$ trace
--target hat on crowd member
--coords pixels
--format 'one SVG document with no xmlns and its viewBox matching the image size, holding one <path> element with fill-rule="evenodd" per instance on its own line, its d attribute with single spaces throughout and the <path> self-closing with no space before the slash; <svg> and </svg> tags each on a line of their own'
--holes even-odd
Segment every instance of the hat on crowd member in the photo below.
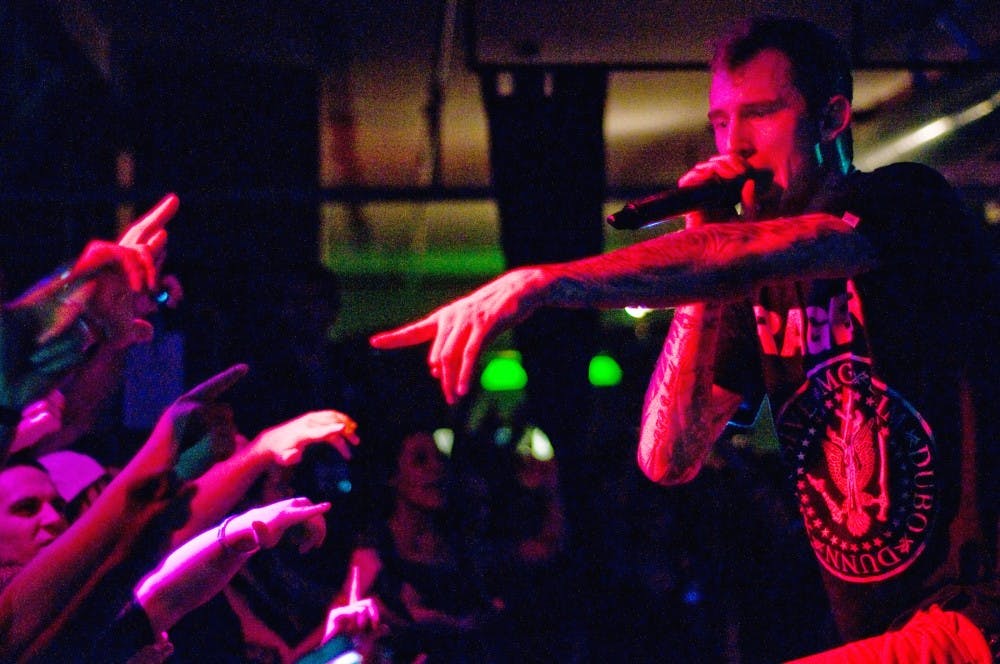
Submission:
<svg viewBox="0 0 1000 664">
<path fill-rule="evenodd" d="M 38 462 L 46 469 L 52 481 L 63 500 L 69 503 L 97 481 L 107 475 L 107 470 L 95 459 L 85 454 L 70 450 L 63 450 L 44 455 L 38 458 Z"/>
</svg>

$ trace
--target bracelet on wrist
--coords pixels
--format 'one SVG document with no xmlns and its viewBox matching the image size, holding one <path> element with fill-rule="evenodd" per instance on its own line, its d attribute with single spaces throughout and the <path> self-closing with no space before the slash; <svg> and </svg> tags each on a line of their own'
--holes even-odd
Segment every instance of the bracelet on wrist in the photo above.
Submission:
<svg viewBox="0 0 1000 664">
<path fill-rule="evenodd" d="M 256 532 L 251 529 L 252 543 L 247 549 L 243 546 L 234 546 L 226 542 L 226 530 L 231 521 L 238 515 L 230 515 L 221 523 L 217 530 L 217 539 L 223 551 L 230 553 L 235 553 L 246 554 L 253 553 L 260 549 L 260 544 Z"/>
<path fill-rule="evenodd" d="M 226 542 L 225 537 L 226 533 L 226 529 L 229 524 L 235 517 L 235 515 L 229 515 L 221 523 L 217 530 L 217 540 L 224 551 L 230 551 L 233 549 Z"/>
</svg>

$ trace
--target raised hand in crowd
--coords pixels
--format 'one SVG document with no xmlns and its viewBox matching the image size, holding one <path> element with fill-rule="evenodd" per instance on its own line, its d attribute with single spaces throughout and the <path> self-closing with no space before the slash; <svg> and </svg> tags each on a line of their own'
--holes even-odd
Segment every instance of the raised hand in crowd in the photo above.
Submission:
<svg viewBox="0 0 1000 664">
<path fill-rule="evenodd" d="M 296 497 L 249 510 L 241 514 L 226 518 L 220 525 L 193 538 L 169 554 L 158 567 L 138 584 L 135 592 L 136 600 L 144 608 L 155 633 L 166 631 L 188 612 L 207 601 L 221 590 L 252 554 L 261 549 L 275 546 L 289 528 L 325 512 L 331 507 L 329 503 L 313 504 L 308 498 Z"/>
<path fill-rule="evenodd" d="M 92 240 L 85 248 L 70 271 L 63 277 L 69 285 L 76 281 L 82 281 L 107 268 L 117 268 L 123 275 L 131 291 L 136 292 L 150 291 L 156 288 L 158 280 L 158 272 L 165 256 L 167 241 L 166 223 L 173 217 L 179 206 L 179 199 L 173 194 L 168 194 L 143 216 L 131 224 L 115 242 Z"/>
<path fill-rule="evenodd" d="M 236 449 L 229 457 L 215 464 L 195 480 L 196 491 L 191 502 L 191 520 L 175 534 L 173 542 L 177 543 L 198 532 L 219 519 L 242 499 L 255 481 L 271 468 L 296 465 L 301 459 L 303 453 L 310 445 L 325 444 L 333 446 L 346 459 L 351 458 L 350 448 L 361 442 L 356 433 L 356 423 L 345 414 L 330 409 L 306 413 L 281 424 L 266 429 L 250 441 L 236 434 Z M 326 533 L 320 518 L 310 520 L 305 530 L 309 536 L 299 547 L 307 550 L 320 543 Z"/>
<path fill-rule="evenodd" d="M 294 465 L 299 462 L 305 449 L 310 445 L 321 442 L 330 443 L 346 460 L 351 458 L 350 446 L 355 446 L 361 441 L 356 434 L 356 423 L 348 416 L 333 409 L 309 412 L 263 431 L 251 442 L 251 446 L 259 451 L 271 454 L 275 463 L 284 466 Z"/>
<path fill-rule="evenodd" d="M 71 268 L 55 279 L 51 279 L 30 291 L 10 305 L 14 308 L 43 306 L 54 298 L 59 305 L 50 326 L 45 329 L 38 340 L 42 343 L 61 334 L 85 311 L 96 317 L 113 317 L 126 302 L 123 292 L 142 293 L 155 290 L 158 280 L 158 268 L 164 258 L 167 240 L 166 224 L 177 211 L 180 202 L 174 194 L 168 194 L 145 215 L 129 226 L 118 241 L 93 240 L 89 242 Z"/>
<path fill-rule="evenodd" d="M 353 636 L 374 630 L 378 627 L 380 618 L 377 605 L 373 598 L 369 597 L 362 599 L 359 593 L 359 570 L 357 566 L 352 565 L 349 590 L 346 604 L 332 607 L 327 616 L 322 641 L 323 645 L 336 636 L 344 635 Z"/>
<path fill-rule="evenodd" d="M 21 419 L 15 430 L 9 449 L 9 455 L 31 447 L 42 439 L 57 432 L 62 428 L 63 414 L 66 404 L 65 396 L 57 389 L 53 389 L 42 398 L 29 404 L 22 410 Z"/>
<path fill-rule="evenodd" d="M 129 227 L 118 242 L 92 240 L 69 270 L 42 282 L 0 309 L 0 332 L 7 346 L 6 357 L 19 359 L 15 364 L 3 366 L 4 382 L 0 400 L 3 418 L 0 440 L 2 456 L 7 458 L 6 444 L 13 432 L 8 429 L 16 425 L 22 409 L 48 392 L 57 382 L 94 355 L 94 349 L 112 347 L 116 352 L 151 338 L 152 326 L 141 317 L 146 314 L 136 304 L 156 286 L 158 267 L 164 255 L 167 237 L 165 225 L 178 209 L 178 198 L 171 193 L 147 214 Z"/>
<path fill-rule="evenodd" d="M 196 441 L 204 440 L 210 447 L 223 447 L 231 444 L 231 440 L 223 436 L 210 436 L 206 441 L 203 436 L 217 430 L 220 422 L 231 421 L 231 411 L 227 405 L 217 402 L 218 398 L 229 389 L 247 373 L 248 365 L 236 364 L 193 388 L 181 396 L 168 406 L 157 422 L 147 442 L 131 462 L 141 464 L 151 472 L 163 473 L 173 468 L 183 447 Z M 205 467 L 228 452 L 209 449 L 203 460 Z M 196 469 L 188 471 L 193 478 L 201 473 Z"/>
</svg>

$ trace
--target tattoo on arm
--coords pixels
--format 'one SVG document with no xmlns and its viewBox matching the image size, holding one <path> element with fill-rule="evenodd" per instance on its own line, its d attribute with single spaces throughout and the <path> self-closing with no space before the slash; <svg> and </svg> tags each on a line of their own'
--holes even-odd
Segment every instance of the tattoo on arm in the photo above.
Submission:
<svg viewBox="0 0 1000 664">
<path fill-rule="evenodd" d="M 713 365 L 718 331 L 720 306 L 701 303 L 678 308 L 663 348 L 651 378 L 644 403 L 638 454 L 639 463 L 646 474 L 653 480 L 667 484 L 679 483 L 692 479 L 698 471 L 734 406 L 731 398 L 720 398 L 713 394 Z"/>
<path fill-rule="evenodd" d="M 780 279 L 842 276 L 850 275 L 874 266 L 874 252 L 869 244 L 840 219 L 827 214 L 817 213 L 788 219 L 743 223 L 736 222 L 713 224 L 669 234 L 601 255 L 553 266 L 556 280 L 551 293 L 554 305 L 585 307 L 612 307 L 642 304 L 650 306 L 674 306 L 698 301 L 726 299 L 742 295 L 756 285 Z"/>
</svg>

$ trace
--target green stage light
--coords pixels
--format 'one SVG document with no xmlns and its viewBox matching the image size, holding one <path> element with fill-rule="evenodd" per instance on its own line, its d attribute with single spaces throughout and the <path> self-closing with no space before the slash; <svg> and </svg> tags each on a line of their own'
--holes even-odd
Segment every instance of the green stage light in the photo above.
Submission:
<svg viewBox="0 0 1000 664">
<path fill-rule="evenodd" d="M 618 385 L 621 382 L 623 374 L 621 367 L 613 358 L 605 354 L 599 354 L 592 358 L 589 365 L 588 375 L 589 381 L 594 387 L 609 387 Z"/>
<path fill-rule="evenodd" d="M 493 392 L 521 390 L 525 387 L 528 377 L 520 361 L 520 353 L 513 351 L 501 351 L 488 362 L 480 378 L 480 383 L 484 390 Z"/>
</svg>

